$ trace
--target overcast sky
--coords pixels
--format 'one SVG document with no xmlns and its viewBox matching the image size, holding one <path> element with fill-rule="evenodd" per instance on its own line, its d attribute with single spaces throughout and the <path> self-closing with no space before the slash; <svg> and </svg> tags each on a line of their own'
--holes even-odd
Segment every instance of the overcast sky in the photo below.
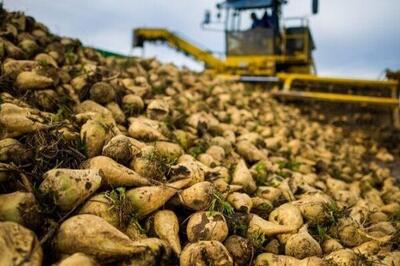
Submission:
<svg viewBox="0 0 400 266">
<path fill-rule="evenodd" d="M 6 9 L 23 11 L 44 23 L 56 34 L 78 38 L 85 44 L 127 54 L 140 54 L 140 51 L 132 51 L 132 29 L 136 27 L 165 27 L 177 32 L 206 48 L 215 51 L 224 51 L 223 33 L 204 31 L 199 27 L 206 9 L 214 10 L 216 0 L 97 0 L 4 0 Z M 310 18 L 310 23 L 317 49 L 314 54 L 319 74 L 376 78 L 380 75 L 385 68 L 400 69 L 400 0 L 320 0 L 320 13 Z M 145 56 L 157 56 L 160 60 L 188 66 L 195 69 L 201 69 L 201 65 L 184 56 L 164 46 L 145 45 Z M 285 17 L 310 15 L 311 0 L 290 0 L 284 10 Z"/>
</svg>

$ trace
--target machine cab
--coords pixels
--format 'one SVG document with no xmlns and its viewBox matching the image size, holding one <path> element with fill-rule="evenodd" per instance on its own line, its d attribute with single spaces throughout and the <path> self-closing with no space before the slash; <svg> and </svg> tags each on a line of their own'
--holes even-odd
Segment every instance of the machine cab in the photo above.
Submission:
<svg viewBox="0 0 400 266">
<path fill-rule="evenodd" d="M 257 1 L 247 1 L 229 0 L 216 6 L 220 9 L 224 9 L 226 13 L 225 22 L 226 53 L 228 56 L 249 55 L 275 55 L 277 48 L 276 41 L 280 35 L 278 14 L 273 5 L 275 1 L 271 0 Z"/>
<path fill-rule="evenodd" d="M 308 20 L 304 18 L 300 18 L 285 20 L 281 19 L 282 9 L 282 5 L 287 3 L 285 0 L 228 0 L 217 5 L 218 10 L 224 13 L 225 20 L 224 22 L 226 58 L 228 62 L 233 62 L 236 66 L 238 60 L 241 60 L 246 67 L 250 67 L 249 64 L 256 62 L 260 64 L 265 64 L 267 68 L 273 68 L 270 72 L 285 71 L 292 72 L 294 69 L 287 69 L 298 66 L 297 71 L 304 72 L 311 72 L 312 58 L 311 52 L 315 47 L 308 25 Z M 313 0 L 313 12 L 317 13 L 318 2 Z M 211 21 L 209 12 L 206 16 L 205 22 Z M 287 22 L 291 26 L 286 26 Z"/>
</svg>

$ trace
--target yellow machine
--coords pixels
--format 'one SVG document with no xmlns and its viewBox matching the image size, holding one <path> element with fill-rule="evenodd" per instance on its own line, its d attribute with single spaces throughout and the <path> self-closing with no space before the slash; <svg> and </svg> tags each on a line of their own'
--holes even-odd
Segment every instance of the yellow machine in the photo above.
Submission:
<svg viewBox="0 0 400 266">
<path fill-rule="evenodd" d="M 222 3 L 217 4 L 219 19 L 224 12 L 223 29 L 225 36 L 225 48 L 226 54 L 225 58 L 217 58 L 210 52 L 202 49 L 169 30 L 161 28 L 138 28 L 134 30 L 133 47 L 143 47 L 145 42 L 166 42 L 172 47 L 187 54 L 204 63 L 206 71 L 217 74 L 227 75 L 232 78 L 246 82 L 274 82 L 281 85 L 279 91 L 274 91 L 273 95 L 280 98 L 291 99 L 324 101 L 350 103 L 388 108 L 393 110 L 394 125 L 400 126 L 399 115 L 399 80 L 366 80 L 323 77 L 317 76 L 312 53 L 315 47 L 311 32 L 306 18 L 282 19 L 282 7 L 288 0 L 228 0 Z M 211 27 L 211 14 L 207 10 L 202 27 Z M 253 17 L 252 25 L 243 29 L 244 15 Z M 318 0 L 312 0 L 312 10 L 315 15 L 318 11 Z"/>
</svg>

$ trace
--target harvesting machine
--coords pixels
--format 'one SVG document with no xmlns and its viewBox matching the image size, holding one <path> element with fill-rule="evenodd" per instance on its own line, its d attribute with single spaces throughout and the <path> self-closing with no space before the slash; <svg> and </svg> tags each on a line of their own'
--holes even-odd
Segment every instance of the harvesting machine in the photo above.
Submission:
<svg viewBox="0 0 400 266">
<path fill-rule="evenodd" d="M 211 11 L 206 11 L 204 20 L 202 24 L 203 28 L 208 29 L 218 22 L 225 36 L 225 54 L 223 58 L 217 57 L 211 52 L 201 48 L 179 35 L 164 28 L 134 28 L 133 47 L 143 47 L 146 42 L 163 42 L 203 63 L 206 71 L 218 75 L 222 75 L 245 82 L 270 83 L 276 83 L 279 89 L 272 92 L 275 97 L 288 100 L 313 101 L 313 102 L 326 101 L 336 103 L 354 104 L 389 109 L 392 116 L 392 124 L 396 127 L 400 127 L 399 114 L 399 80 L 396 75 L 387 75 L 387 80 L 369 80 L 318 76 L 312 53 L 316 48 L 307 17 L 291 18 L 284 18 L 282 12 L 283 5 L 287 4 L 288 0 L 227 0 L 216 5 L 218 13 L 216 22 L 212 21 Z M 254 20 L 252 27 L 246 26 L 246 18 L 250 15 L 255 16 L 262 15 L 262 19 Z M 312 14 L 318 14 L 318 0 L 312 0 Z"/>
</svg>

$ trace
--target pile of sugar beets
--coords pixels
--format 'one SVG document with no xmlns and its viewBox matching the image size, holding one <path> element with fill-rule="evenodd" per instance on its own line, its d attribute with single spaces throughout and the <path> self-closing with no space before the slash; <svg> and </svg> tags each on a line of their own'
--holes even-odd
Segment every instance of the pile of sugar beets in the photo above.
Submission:
<svg viewBox="0 0 400 266">
<path fill-rule="evenodd" d="M 21 13 L 2 11 L 0 16 L 0 55 L 1 65 L 0 88 L 0 162 L 0 265 L 217 265 L 400 265 L 400 188 L 382 161 L 393 161 L 393 155 L 361 133 L 345 135 L 343 129 L 314 122 L 301 115 L 298 109 L 280 104 L 272 99 L 268 93 L 236 83 L 228 82 L 150 59 L 130 58 L 106 58 L 93 49 L 82 46 L 78 40 L 52 35 L 44 25 Z"/>
</svg>

